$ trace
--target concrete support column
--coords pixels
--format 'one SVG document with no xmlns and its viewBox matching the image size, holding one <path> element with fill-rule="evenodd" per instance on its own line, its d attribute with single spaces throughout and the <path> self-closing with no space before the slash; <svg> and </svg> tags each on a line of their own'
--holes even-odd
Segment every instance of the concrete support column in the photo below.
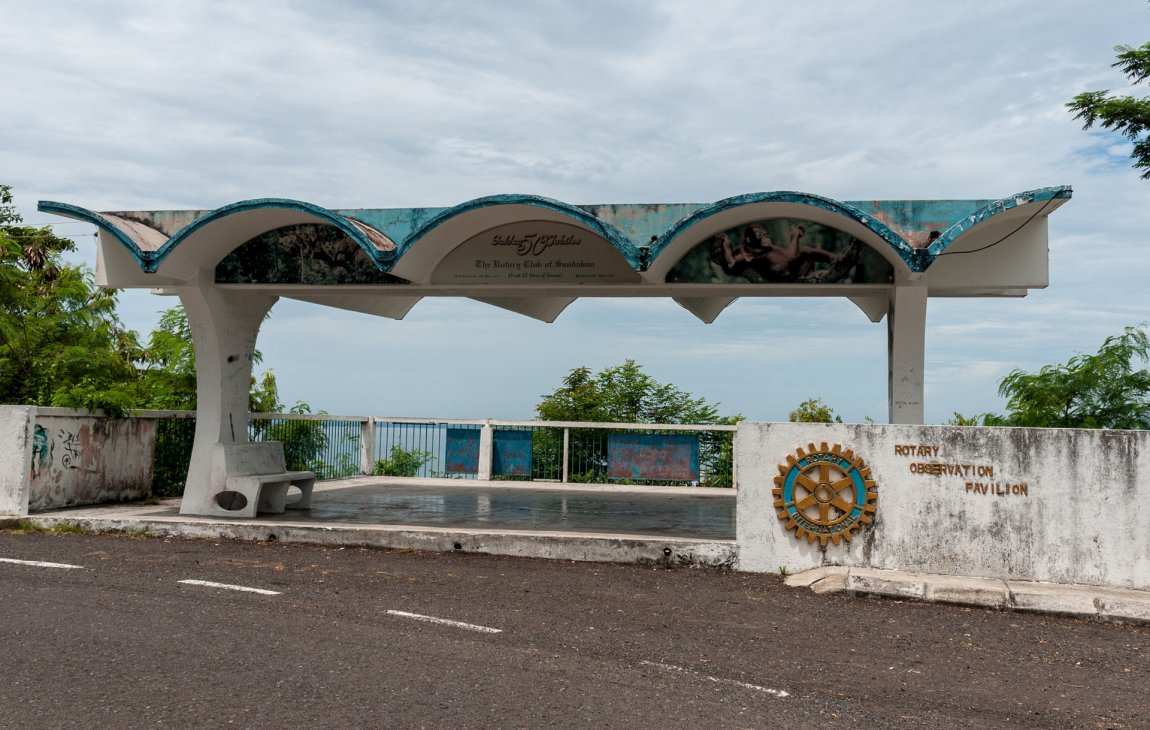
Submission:
<svg viewBox="0 0 1150 730">
<path fill-rule="evenodd" d="M 197 415 L 195 439 L 181 510 L 182 514 L 210 514 L 206 508 L 223 488 L 226 475 L 220 467 L 212 463 L 213 446 L 218 443 L 246 443 L 250 385 L 256 340 L 261 323 L 278 298 L 264 294 L 218 289 L 214 283 L 214 271 L 201 271 L 195 285 L 177 289 L 191 327 L 197 366 Z"/>
<path fill-rule="evenodd" d="M 922 424 L 924 420 L 924 384 L 927 287 L 918 285 L 896 285 L 891 292 L 888 319 L 888 388 L 889 422 L 893 424 Z"/>
</svg>

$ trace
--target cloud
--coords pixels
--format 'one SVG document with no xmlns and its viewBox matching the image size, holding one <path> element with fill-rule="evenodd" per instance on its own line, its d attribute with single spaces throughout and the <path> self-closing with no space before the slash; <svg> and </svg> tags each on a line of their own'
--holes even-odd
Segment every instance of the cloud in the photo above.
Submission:
<svg viewBox="0 0 1150 730">
<path fill-rule="evenodd" d="M 284 196 L 336 207 L 446 206 L 491 193 L 530 192 L 573 202 L 707 202 L 750 191 L 797 189 L 843 199 L 994 198 L 1049 184 L 1073 183 L 1076 197 L 1050 217 L 1051 286 L 1022 300 L 930 300 L 927 418 L 944 421 L 953 410 L 997 409 L 996 376 L 1014 366 L 1032 367 L 1090 350 L 1123 326 L 1146 319 L 1148 187 L 1128 165 L 1129 145 L 1107 133 L 1084 133 L 1063 105 L 1077 92 L 1125 85 L 1112 63 L 1115 43 L 1142 44 L 1149 10 L 1140 2 L 1082 4 L 1079 0 L 1010 0 L 976 5 L 917 0 L 781 3 L 717 2 L 397 2 L 125 2 L 98 8 L 77 0 L 15 4 L 5 9 L 5 125 L 0 141 L 0 172 L 29 222 L 58 222 L 33 211 L 38 198 L 61 200 L 99 209 L 208 208 L 251 197 Z M 466 300 L 423 301 L 403 323 L 289 303 L 279 304 L 259 343 L 287 395 L 333 411 L 404 410 L 410 415 L 524 417 L 572 366 L 605 367 L 633 355 L 659 376 L 755 418 L 781 418 L 803 398 L 820 396 L 849 420 L 884 416 L 886 333 L 842 299 L 741 299 L 707 327 L 670 301 L 580 301 L 549 326 Z M 166 300 L 125 294 L 125 319 L 145 329 Z"/>
</svg>

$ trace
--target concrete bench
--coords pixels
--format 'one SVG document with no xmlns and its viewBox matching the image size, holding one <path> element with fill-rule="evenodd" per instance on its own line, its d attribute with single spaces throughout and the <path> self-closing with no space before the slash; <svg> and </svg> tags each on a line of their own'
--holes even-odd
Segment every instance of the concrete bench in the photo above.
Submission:
<svg viewBox="0 0 1150 730">
<path fill-rule="evenodd" d="M 216 444 L 213 459 L 225 472 L 224 490 L 216 494 L 213 503 L 221 515 L 241 517 L 255 517 L 257 513 L 283 513 L 287 509 L 310 509 L 312 493 L 316 476 L 311 471 L 287 471 L 282 442 L 254 442 L 241 444 Z M 287 504 L 287 495 L 292 485 L 300 489 L 302 497 L 291 504 Z"/>
</svg>

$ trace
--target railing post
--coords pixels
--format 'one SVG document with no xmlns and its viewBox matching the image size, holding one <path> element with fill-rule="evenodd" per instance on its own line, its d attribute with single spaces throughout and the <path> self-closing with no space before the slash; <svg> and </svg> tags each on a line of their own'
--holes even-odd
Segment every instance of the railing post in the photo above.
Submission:
<svg viewBox="0 0 1150 730">
<path fill-rule="evenodd" d="M 477 480 L 490 480 L 492 476 L 493 448 L 493 428 L 489 418 L 482 427 L 480 435 L 478 467 Z"/>
<path fill-rule="evenodd" d="M 738 476 L 737 467 L 738 463 L 737 454 L 737 431 L 733 431 L 731 434 L 731 455 L 731 487 L 737 489 L 738 485 Z"/>
<path fill-rule="evenodd" d="M 375 418 L 369 417 L 360 423 L 359 460 L 359 470 L 361 475 L 369 475 L 373 473 L 377 457 Z"/>
<path fill-rule="evenodd" d="M 569 461 L 570 431 L 568 427 L 563 427 L 563 434 L 562 459 L 562 470 L 561 483 L 567 483 L 569 475 Z"/>
</svg>

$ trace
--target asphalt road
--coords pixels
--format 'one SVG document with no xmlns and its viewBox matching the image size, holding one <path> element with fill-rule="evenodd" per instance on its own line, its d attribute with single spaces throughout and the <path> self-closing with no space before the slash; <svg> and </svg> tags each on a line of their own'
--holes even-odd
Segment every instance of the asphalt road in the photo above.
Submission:
<svg viewBox="0 0 1150 730">
<path fill-rule="evenodd" d="M 0 532 L 0 645 L 3 649 L 0 727 L 243 727 L 247 728 L 452 727 L 798 728 L 825 724 L 837 727 L 1150 727 L 1150 628 L 976 609 L 812 593 L 783 586 L 778 577 L 706 570 L 556 562 L 498 557 L 189 540 Z M 185 582 L 204 581 L 277 592 L 271 595 Z M 43 566 L 12 561 L 49 561 L 80 568 Z"/>
</svg>

